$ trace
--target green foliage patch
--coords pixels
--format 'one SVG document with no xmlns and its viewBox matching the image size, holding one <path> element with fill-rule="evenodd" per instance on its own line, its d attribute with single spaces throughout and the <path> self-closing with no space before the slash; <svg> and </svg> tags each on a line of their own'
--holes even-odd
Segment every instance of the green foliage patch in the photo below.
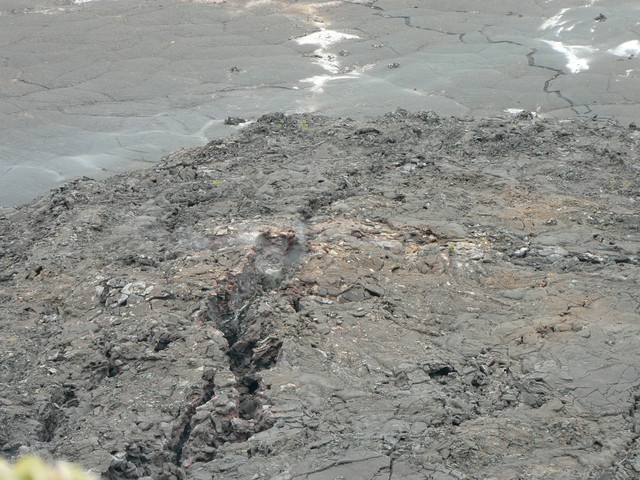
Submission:
<svg viewBox="0 0 640 480">
<path fill-rule="evenodd" d="M 12 464 L 0 459 L 0 480 L 97 480 L 97 477 L 90 474 L 77 465 L 65 462 L 57 462 L 54 464 L 47 464 L 41 458 L 33 456 L 28 456 L 20 459 Z"/>
</svg>

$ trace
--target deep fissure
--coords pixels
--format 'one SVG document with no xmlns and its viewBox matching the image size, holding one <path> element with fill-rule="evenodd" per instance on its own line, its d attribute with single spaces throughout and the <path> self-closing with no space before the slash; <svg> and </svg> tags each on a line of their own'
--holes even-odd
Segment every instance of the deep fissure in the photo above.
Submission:
<svg viewBox="0 0 640 480">
<path fill-rule="evenodd" d="M 228 343 L 229 366 L 237 381 L 236 385 L 239 395 L 239 414 L 242 419 L 253 420 L 260 405 L 260 401 L 256 396 L 263 384 L 258 372 L 275 364 L 282 345 L 281 340 L 267 332 L 255 307 L 266 293 L 279 288 L 287 272 L 298 263 L 303 253 L 296 241 L 294 232 L 263 232 L 257 237 L 243 269 L 233 280 L 222 288 L 212 297 L 213 317 L 217 317 L 219 327 Z M 268 421 L 263 427 L 268 428 L 270 425 Z"/>
<path fill-rule="evenodd" d="M 260 314 L 259 307 L 265 295 L 278 289 L 288 273 L 299 263 L 303 250 L 296 242 L 295 234 L 291 231 L 280 232 L 264 231 L 256 235 L 249 245 L 245 245 L 245 252 L 237 267 L 229 277 L 216 279 L 217 286 L 197 315 L 198 320 L 205 322 L 215 322 L 227 342 L 228 367 L 235 379 L 231 388 L 215 386 L 213 371 L 203 374 L 204 385 L 188 397 L 182 412 L 174 424 L 170 449 L 174 456 L 173 463 L 178 466 L 192 462 L 196 450 L 195 457 L 211 457 L 213 451 L 221 444 L 246 440 L 253 434 L 270 428 L 274 422 L 260 409 L 263 404 L 260 396 L 263 385 L 259 372 L 275 364 L 283 343 L 270 327 L 269 315 Z M 193 438 L 196 427 L 204 421 L 195 417 L 199 407 L 209 410 L 209 417 L 213 423 L 221 422 L 222 428 L 215 427 L 206 443 L 209 449 L 197 447 L 201 439 Z M 231 411 L 221 412 L 215 402 L 207 404 L 220 396 L 227 396 L 235 405 Z M 229 416 L 237 417 L 241 424 L 228 423 Z M 229 244 L 233 245 L 234 239 L 228 239 Z"/>
</svg>

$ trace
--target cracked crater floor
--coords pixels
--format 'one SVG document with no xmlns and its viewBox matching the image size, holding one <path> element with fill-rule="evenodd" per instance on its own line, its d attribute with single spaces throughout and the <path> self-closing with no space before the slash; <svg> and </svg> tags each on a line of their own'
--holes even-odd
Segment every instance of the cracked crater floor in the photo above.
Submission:
<svg viewBox="0 0 640 480">
<path fill-rule="evenodd" d="M 95 178 L 158 161 L 164 154 L 232 133 L 238 128 L 224 124 L 226 117 L 253 119 L 269 111 L 310 112 L 361 118 L 402 107 L 409 110 L 432 109 L 439 114 L 478 118 L 522 110 L 553 118 L 615 118 L 623 124 L 638 122 L 638 38 L 637 7 L 632 0 L 615 0 L 602 5 L 596 2 L 492 2 L 489 6 L 461 0 L 448 3 L 399 1 L 246 2 L 127 0 L 82 2 L 41 0 L 7 0 L 0 7 L 0 205 L 24 204 L 54 185 L 85 174 Z M 301 43 L 296 40 L 318 32 L 324 36 L 323 44 Z"/>
</svg>

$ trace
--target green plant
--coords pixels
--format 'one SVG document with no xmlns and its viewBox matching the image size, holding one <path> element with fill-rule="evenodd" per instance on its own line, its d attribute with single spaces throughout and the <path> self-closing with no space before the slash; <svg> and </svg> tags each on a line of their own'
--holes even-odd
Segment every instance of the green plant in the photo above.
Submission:
<svg viewBox="0 0 640 480">
<path fill-rule="evenodd" d="M 97 477 L 83 470 L 80 466 L 65 462 L 57 462 L 53 464 L 47 464 L 41 458 L 34 456 L 22 457 L 12 465 L 0 458 L 0 480 L 97 480 Z"/>
</svg>

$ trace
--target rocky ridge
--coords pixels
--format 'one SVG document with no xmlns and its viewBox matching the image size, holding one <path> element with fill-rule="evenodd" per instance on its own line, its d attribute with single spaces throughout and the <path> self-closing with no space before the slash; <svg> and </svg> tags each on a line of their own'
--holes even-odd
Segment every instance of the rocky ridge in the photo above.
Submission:
<svg viewBox="0 0 640 480">
<path fill-rule="evenodd" d="M 266 115 L 235 136 L 172 154 L 153 168 L 99 181 L 85 178 L 66 184 L 28 207 L 2 210 L 0 222 L 0 452 L 5 458 L 31 452 L 77 461 L 106 478 L 267 478 L 294 479 L 357 478 L 636 478 L 640 469 L 636 413 L 639 395 L 640 361 L 635 354 L 639 331 L 640 130 L 600 121 L 545 122 L 528 115 L 480 120 L 442 119 L 431 112 L 396 112 L 368 121 L 279 114 Z"/>
</svg>

